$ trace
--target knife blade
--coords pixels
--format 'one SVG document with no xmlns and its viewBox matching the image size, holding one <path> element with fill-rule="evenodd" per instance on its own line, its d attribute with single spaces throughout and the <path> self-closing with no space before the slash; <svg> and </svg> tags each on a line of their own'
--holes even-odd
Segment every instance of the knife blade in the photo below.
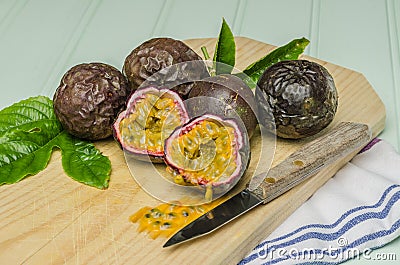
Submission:
<svg viewBox="0 0 400 265">
<path fill-rule="evenodd" d="M 365 124 L 350 122 L 341 122 L 329 132 L 320 136 L 302 147 L 266 173 L 262 174 L 263 181 L 256 187 L 251 188 L 247 187 L 229 199 L 185 226 L 171 237 L 162 247 L 167 247 L 193 239 L 207 234 L 212 232 L 259 205 L 268 203 L 299 184 L 310 177 L 315 175 L 322 169 L 341 158 L 361 149 L 371 140 L 372 134 L 370 128 Z"/>
</svg>

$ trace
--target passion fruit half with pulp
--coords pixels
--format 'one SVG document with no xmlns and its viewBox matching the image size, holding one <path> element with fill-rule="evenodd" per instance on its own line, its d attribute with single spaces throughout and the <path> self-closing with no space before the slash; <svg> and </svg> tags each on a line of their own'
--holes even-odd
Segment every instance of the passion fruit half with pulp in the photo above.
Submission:
<svg viewBox="0 0 400 265">
<path fill-rule="evenodd" d="M 183 185 L 190 185 L 199 186 L 207 189 L 206 195 L 216 197 L 232 188 L 239 180 L 247 168 L 250 157 L 249 140 L 246 133 L 243 132 L 234 119 L 229 119 L 214 115 L 206 114 L 192 120 L 175 130 L 166 141 L 164 150 L 165 154 L 165 161 L 168 166 L 167 170 L 173 174 L 175 183 Z"/>
<path fill-rule="evenodd" d="M 181 99 L 178 94 L 168 89 L 155 87 L 145 87 L 134 92 L 128 100 L 127 109 L 120 113 L 117 119 L 113 125 L 114 135 L 124 150 L 135 158 L 148 161 L 149 157 L 152 162 L 163 162 L 164 150 L 164 142 L 175 129 L 185 123 L 189 120 L 186 109 Z"/>
<path fill-rule="evenodd" d="M 267 69 L 260 78 L 256 90 L 256 100 L 258 107 L 260 117 L 260 123 L 266 127 L 276 129 L 277 136 L 284 138 L 298 139 L 314 135 L 330 124 L 334 117 L 337 109 L 338 101 L 338 94 L 333 78 L 325 67 L 315 62 L 304 60 L 291 60 L 278 62 Z"/>
</svg>

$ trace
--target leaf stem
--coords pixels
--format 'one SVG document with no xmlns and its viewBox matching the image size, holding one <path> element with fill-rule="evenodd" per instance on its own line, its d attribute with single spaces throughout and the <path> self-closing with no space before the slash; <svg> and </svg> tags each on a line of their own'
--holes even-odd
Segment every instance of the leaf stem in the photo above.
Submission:
<svg viewBox="0 0 400 265">
<path fill-rule="evenodd" d="M 205 59 L 205 60 L 209 60 L 210 58 L 209 54 L 206 47 L 204 46 L 202 46 L 201 49 L 202 52 Z"/>
<path fill-rule="evenodd" d="M 208 52 L 206 47 L 204 46 L 202 46 L 201 49 L 202 52 L 206 61 L 211 60 L 211 58 Z M 210 76 L 215 76 L 216 74 L 216 69 L 215 62 L 213 62 L 213 66 L 207 66 L 208 70 L 210 74 Z"/>
</svg>

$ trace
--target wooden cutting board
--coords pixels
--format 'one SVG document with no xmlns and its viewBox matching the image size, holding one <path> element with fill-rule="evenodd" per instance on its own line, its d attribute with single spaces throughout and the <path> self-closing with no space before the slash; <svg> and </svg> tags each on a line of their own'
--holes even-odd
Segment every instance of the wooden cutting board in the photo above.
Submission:
<svg viewBox="0 0 400 265">
<path fill-rule="evenodd" d="M 314 177 L 268 204 L 257 208 L 209 235 L 174 247 L 163 249 L 164 237 L 154 240 L 150 239 L 144 234 L 136 233 L 137 225 L 130 222 L 128 218 L 142 206 L 157 206 L 160 202 L 141 190 L 129 172 L 122 151 L 112 139 L 95 143 L 96 145 L 112 161 L 112 172 L 109 190 L 102 191 L 82 185 L 69 179 L 62 170 L 59 151 L 55 151 L 47 168 L 43 171 L 16 184 L 0 187 L 0 264 L 157 264 L 236 264 L 264 238 L 268 235 L 335 173 L 342 166 L 355 154 L 353 154 L 326 168 Z M 375 137 L 383 130 L 385 122 L 385 107 L 363 75 L 345 68 L 309 57 L 304 57 L 310 60 L 317 61 L 326 67 L 334 77 L 339 93 L 339 104 L 338 111 L 333 122 L 322 134 L 341 121 L 354 121 L 369 124 Z M 239 36 L 236 40 L 237 48 L 237 68 L 242 69 L 274 48 L 270 45 Z M 273 164 L 277 164 L 310 139 L 299 141 L 277 141 Z M 185 42 L 200 54 L 200 47 L 205 45 L 211 53 L 214 49 L 216 39 L 193 39 Z M 256 147 L 252 141 L 252 149 Z"/>
</svg>

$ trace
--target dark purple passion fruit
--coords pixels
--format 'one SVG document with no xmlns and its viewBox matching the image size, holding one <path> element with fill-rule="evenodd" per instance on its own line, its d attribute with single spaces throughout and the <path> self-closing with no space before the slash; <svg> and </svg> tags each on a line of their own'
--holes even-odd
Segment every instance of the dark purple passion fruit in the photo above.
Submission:
<svg viewBox="0 0 400 265">
<path fill-rule="evenodd" d="M 152 162 L 163 162 L 164 152 L 164 143 L 166 138 L 178 127 L 185 123 L 189 120 L 186 109 L 179 95 L 169 89 L 154 87 L 146 87 L 135 91 L 131 96 L 128 101 L 126 110 L 120 113 L 117 119 L 113 125 L 114 132 L 114 136 L 118 141 L 123 149 L 137 159 L 149 161 L 149 157 Z"/>
<path fill-rule="evenodd" d="M 215 196 L 220 192 L 225 192 L 234 186 L 244 173 L 248 165 L 250 157 L 249 141 L 246 133 L 243 133 L 235 120 L 207 114 L 193 119 L 175 130 L 166 141 L 164 150 L 165 154 L 165 161 L 168 166 L 167 170 L 174 175 L 174 181 L 179 184 L 186 185 L 194 185 L 212 187 L 212 192 Z"/>
<path fill-rule="evenodd" d="M 209 76 L 206 66 L 199 55 L 188 46 L 181 41 L 170 38 L 153 38 L 143 43 L 134 49 L 125 59 L 123 67 L 123 71 L 127 78 L 132 89 L 134 90 L 141 86 L 148 86 L 150 85 L 168 87 L 178 93 L 182 98 L 186 98 L 192 86 L 192 81 L 201 79 Z"/>
<path fill-rule="evenodd" d="M 97 140 L 106 138 L 112 135 L 112 125 L 119 112 L 125 107 L 126 100 L 130 93 L 130 89 L 125 78 L 119 70 L 109 65 L 102 63 L 83 63 L 73 67 L 65 73 L 54 95 L 53 102 L 55 114 L 66 131 L 77 137 L 90 140 Z"/>
<path fill-rule="evenodd" d="M 260 123 L 268 129 L 276 127 L 276 133 L 278 137 L 296 139 L 311 136 L 317 133 L 330 124 L 334 117 L 337 109 L 338 101 L 338 95 L 333 78 L 328 71 L 328 70 L 318 63 L 305 60 L 291 60 L 278 62 L 267 69 L 260 78 L 256 90 L 256 100 L 258 107 L 260 118 Z"/>
<path fill-rule="evenodd" d="M 251 138 L 257 125 L 257 119 L 255 114 L 257 111 L 257 107 L 253 93 L 249 87 L 239 78 L 233 75 L 227 74 L 223 74 L 221 75 L 213 76 L 194 83 L 187 102 L 187 108 L 191 117 L 199 116 L 208 113 L 223 117 L 235 119 L 240 127 L 244 125 L 250 138 Z"/>
</svg>

